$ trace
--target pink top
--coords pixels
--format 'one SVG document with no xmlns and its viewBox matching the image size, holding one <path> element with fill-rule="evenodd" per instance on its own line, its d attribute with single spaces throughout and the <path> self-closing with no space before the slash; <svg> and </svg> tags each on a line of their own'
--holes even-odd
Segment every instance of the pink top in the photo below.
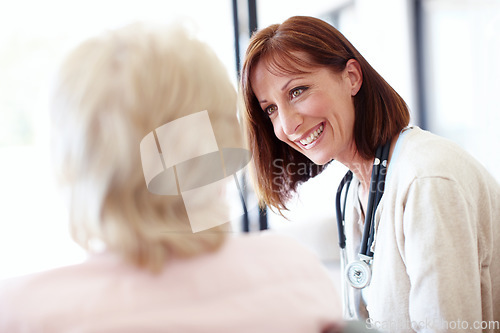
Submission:
<svg viewBox="0 0 500 333">
<path fill-rule="evenodd" d="M 293 240 L 283 236 L 258 234 L 233 237 L 216 253 L 203 255 L 189 260 L 176 260 L 168 263 L 162 273 L 154 275 L 125 263 L 117 256 L 109 253 L 92 256 L 84 263 L 0 282 L 0 332 L 135 332 L 218 332 L 244 333 L 267 332 L 322 332 L 342 317 L 340 299 L 327 272 L 316 257 Z"/>
</svg>

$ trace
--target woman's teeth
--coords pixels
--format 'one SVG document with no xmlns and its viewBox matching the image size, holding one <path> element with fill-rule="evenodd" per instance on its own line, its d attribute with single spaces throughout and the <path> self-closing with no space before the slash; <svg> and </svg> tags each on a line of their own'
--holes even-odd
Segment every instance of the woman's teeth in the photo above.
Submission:
<svg viewBox="0 0 500 333">
<path fill-rule="evenodd" d="M 324 127 L 322 123 L 319 128 L 315 131 L 308 137 L 304 139 L 300 140 L 300 143 L 305 146 L 312 143 L 312 142 L 316 141 L 323 131 Z"/>
</svg>

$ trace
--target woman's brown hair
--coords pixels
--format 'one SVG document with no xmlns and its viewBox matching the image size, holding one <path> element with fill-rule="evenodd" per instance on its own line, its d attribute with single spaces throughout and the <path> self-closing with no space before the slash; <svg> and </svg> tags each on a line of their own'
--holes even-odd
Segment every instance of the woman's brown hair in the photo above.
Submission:
<svg viewBox="0 0 500 333">
<path fill-rule="evenodd" d="M 260 60 L 265 61 L 270 71 L 283 74 L 302 72 L 304 68 L 326 67 L 338 73 L 344 69 L 348 60 L 355 59 L 360 65 L 363 77 L 362 85 L 358 93 L 353 97 L 355 110 L 354 139 L 359 154 L 366 159 L 373 158 L 377 147 L 389 141 L 410 122 L 409 108 L 401 97 L 370 65 L 347 39 L 336 29 L 326 22 L 313 17 L 296 16 L 288 19 L 281 24 L 274 24 L 255 33 L 250 40 L 241 73 L 241 90 L 245 108 L 244 117 L 247 134 L 248 143 L 254 159 L 256 191 L 262 201 L 280 211 L 286 208 L 286 203 L 297 190 L 297 186 L 320 173 L 326 167 L 315 164 L 305 156 L 277 138 L 274 133 L 272 124 L 267 114 L 262 109 L 253 91 L 250 80 L 252 71 Z M 297 52 L 306 55 L 307 59 L 298 57 Z"/>
</svg>

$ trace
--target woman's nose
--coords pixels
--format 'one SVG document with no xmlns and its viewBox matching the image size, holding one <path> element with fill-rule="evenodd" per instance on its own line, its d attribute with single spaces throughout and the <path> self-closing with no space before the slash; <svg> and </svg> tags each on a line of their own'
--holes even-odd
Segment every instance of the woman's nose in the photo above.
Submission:
<svg viewBox="0 0 500 333">
<path fill-rule="evenodd" d="M 278 113 L 283 131 L 287 136 L 293 135 L 295 133 L 302 122 L 302 117 L 297 111 L 289 107 L 284 108 L 280 108 Z"/>
</svg>

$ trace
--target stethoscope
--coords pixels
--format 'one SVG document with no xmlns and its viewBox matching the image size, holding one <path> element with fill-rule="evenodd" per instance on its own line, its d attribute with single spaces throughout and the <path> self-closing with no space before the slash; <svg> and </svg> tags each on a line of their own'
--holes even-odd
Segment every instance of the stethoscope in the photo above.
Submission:
<svg viewBox="0 0 500 333">
<path fill-rule="evenodd" d="M 391 141 L 389 140 L 386 144 L 377 148 L 373 164 L 368 202 L 359 255 L 359 259 L 347 264 L 346 243 L 344 228 L 345 209 L 349 187 L 353 177 L 353 173 L 349 170 L 341 181 L 338 188 L 336 198 L 336 214 L 338 227 L 339 243 L 341 251 L 341 266 L 345 275 L 344 284 L 344 305 L 350 305 L 345 280 L 353 287 L 357 289 L 362 289 L 369 285 L 371 280 L 371 265 L 373 258 L 372 246 L 374 241 L 375 231 L 375 222 L 374 224 L 375 213 L 384 191 L 385 185 L 385 178 L 387 171 L 387 166 Z M 343 208 L 341 208 L 341 197 L 345 186 L 345 194 Z"/>
</svg>

